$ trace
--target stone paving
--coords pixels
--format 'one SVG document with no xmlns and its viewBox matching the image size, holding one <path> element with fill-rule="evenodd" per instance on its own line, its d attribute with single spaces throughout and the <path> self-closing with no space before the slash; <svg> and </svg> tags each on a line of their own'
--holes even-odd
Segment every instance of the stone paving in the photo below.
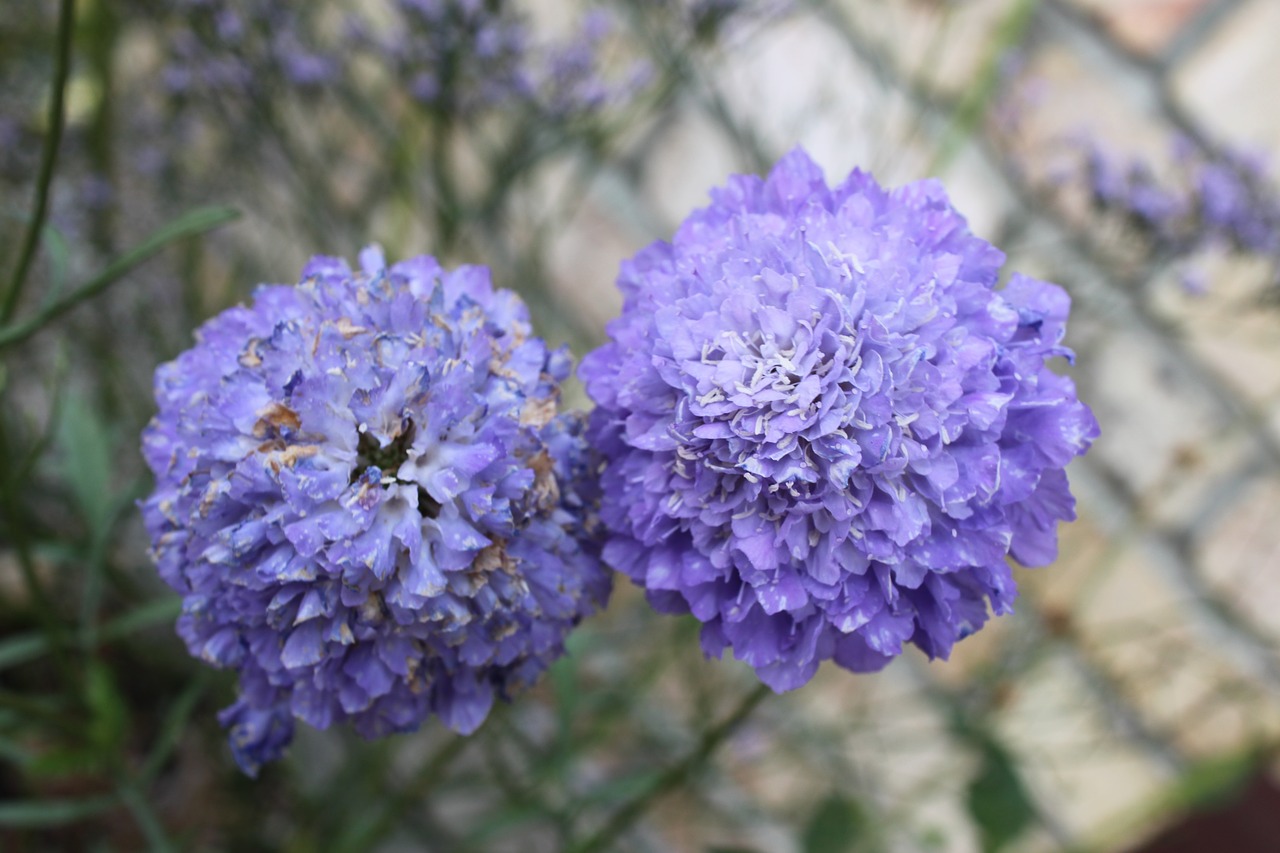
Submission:
<svg viewBox="0 0 1280 853">
<path fill-rule="evenodd" d="M 913 829 L 894 835 L 891 849 L 978 850 L 963 814 L 963 786 L 976 761 L 946 723 L 955 702 L 983 712 L 1016 755 L 1019 775 L 1036 796 L 1042 823 L 1016 849 L 1124 849 L 1158 827 L 1168 811 L 1170 784 L 1181 771 L 1280 737 L 1280 447 L 1280 313 L 1256 305 L 1258 270 L 1245 262 L 1214 260 L 1208 296 L 1189 296 L 1161 269 L 1120 265 L 1094 250 L 1089 218 L 1055 210 L 1037 192 L 1055 138 L 1086 130 L 1118 149 L 1168 163 L 1171 139 L 1179 133 L 1280 155 L 1280 111 L 1274 86 L 1280 79 L 1280 3 L 1275 0 L 968 0 L 847 0 L 799 7 L 778 20 L 744 25 L 698 73 L 698 82 L 669 119 L 632 142 L 624 168 L 604 173 L 551 252 L 552 267 L 565 292 L 581 292 L 582 282 L 610 282 L 619 260 L 670 228 L 731 171 L 756 170 L 798 141 L 836 178 L 860 164 L 891 184 L 938 172 L 977 232 L 1005 246 L 1016 268 L 1064 283 L 1077 302 L 1071 343 L 1081 352 L 1074 374 L 1104 427 L 1096 450 L 1071 468 L 1082 519 L 1062 531 L 1062 556 L 1055 568 L 1018 574 L 1024 590 L 1018 614 L 966 641 L 946 665 L 912 660 L 869 679 L 826 670 L 811 688 L 783 701 L 786 710 L 839 733 L 839 749 L 797 741 L 794 749 L 847 775 L 860 793 Z M 948 116 L 1014 63 L 993 61 L 1015 45 L 1017 75 L 1027 90 L 1014 147 L 998 119 L 957 129 Z M 761 779 L 742 783 L 767 802 L 782 804 L 821 782 L 786 772 L 795 763 L 756 756 Z M 604 286 L 581 304 L 584 325 L 595 328 L 616 310 L 617 297 Z M 785 852 L 788 842 L 762 818 L 756 843 Z"/>
</svg>

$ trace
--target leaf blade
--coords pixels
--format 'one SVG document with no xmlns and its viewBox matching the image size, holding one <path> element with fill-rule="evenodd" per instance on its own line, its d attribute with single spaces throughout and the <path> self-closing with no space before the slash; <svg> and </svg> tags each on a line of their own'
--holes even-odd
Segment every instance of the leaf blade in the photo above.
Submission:
<svg viewBox="0 0 1280 853">
<path fill-rule="evenodd" d="M 99 814 L 116 806 L 118 801 L 112 795 L 75 800 L 22 800 L 0 803 L 0 827 L 15 828 L 45 828 L 65 825 Z"/>
<path fill-rule="evenodd" d="M 234 208 L 219 206 L 195 209 L 154 232 L 131 250 L 112 261 L 102 271 L 62 299 L 42 308 L 26 320 L 0 328 L 0 349 L 18 344 L 37 333 L 50 323 L 82 302 L 92 298 L 123 277 L 133 269 L 176 241 L 202 234 L 237 218 L 240 214 Z"/>
<path fill-rule="evenodd" d="M 1014 759 L 1004 747 L 989 737 L 981 737 L 978 741 L 981 752 L 981 762 L 978 772 L 970 782 L 966 794 L 966 804 L 971 818 L 978 829 L 984 853 L 997 853 L 1015 840 L 1037 820 L 1037 812 L 1033 801 L 1016 771 Z"/>
</svg>

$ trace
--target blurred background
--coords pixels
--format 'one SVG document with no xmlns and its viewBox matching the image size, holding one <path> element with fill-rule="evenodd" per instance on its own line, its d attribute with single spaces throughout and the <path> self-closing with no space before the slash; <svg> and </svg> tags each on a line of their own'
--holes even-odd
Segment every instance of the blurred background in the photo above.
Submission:
<svg viewBox="0 0 1280 853">
<path fill-rule="evenodd" d="M 1280 790 L 1274 785 L 1280 719 L 1280 200 L 1269 164 L 1279 152 L 1280 5 L 1271 0 L 529 0 L 326 0 L 294 5 L 257 0 L 10 0 L 0 18 L 0 847 L 6 850 L 558 851 L 580 845 L 630 802 L 644 808 L 608 850 L 756 852 L 1280 850 Z M 732 172 L 759 172 L 800 143 L 836 181 L 859 165 L 888 185 L 938 176 L 976 232 L 1009 253 L 1009 267 L 1063 284 L 1074 298 L 1072 373 L 1103 427 L 1102 439 L 1069 473 L 1081 506 L 1053 568 L 1018 571 L 1019 606 L 934 664 L 913 651 L 873 677 L 827 667 L 804 689 L 768 700 L 719 744 L 716 725 L 755 681 L 740 663 L 701 659 L 694 620 L 655 616 L 624 581 L 606 613 L 581 627 L 545 681 L 464 740 L 437 726 L 379 742 L 301 729 L 288 758 L 252 782 L 236 770 L 214 715 L 234 698 L 234 678 L 193 660 L 171 630 L 178 600 L 155 576 L 134 502 L 150 488 L 137 437 L 153 410 L 152 371 L 190 345 L 197 325 L 266 282 L 293 282 L 311 254 L 348 256 L 377 241 L 393 259 L 431 252 L 447 264 L 483 263 L 529 303 L 541 334 L 584 355 L 621 304 L 612 284 L 619 262 L 672 229 Z M 569 405 L 589 405 L 575 384 Z"/>
</svg>

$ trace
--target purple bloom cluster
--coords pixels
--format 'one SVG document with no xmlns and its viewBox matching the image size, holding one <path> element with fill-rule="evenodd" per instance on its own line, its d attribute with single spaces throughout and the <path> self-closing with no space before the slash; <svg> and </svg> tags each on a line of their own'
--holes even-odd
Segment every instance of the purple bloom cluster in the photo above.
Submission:
<svg viewBox="0 0 1280 853">
<path fill-rule="evenodd" d="M 481 0 L 394 0 L 395 24 L 376 33 L 369 27 L 355 26 L 358 41 L 372 50 L 378 60 L 389 64 L 393 75 L 418 102 L 444 112 L 465 115 L 496 107 L 521 106 L 560 117 L 597 109 L 609 102 L 628 98 L 644 81 L 635 73 L 620 83 L 609 81 L 601 54 L 604 40 L 612 29 L 612 19 L 600 8 L 584 16 L 577 33 L 563 43 L 536 46 L 528 23 L 511 2 L 486 3 Z"/>
<path fill-rule="evenodd" d="M 470 112 L 511 99 L 528 99 L 534 94 L 534 85 L 525 66 L 530 43 L 525 25 L 511 15 L 492 10 L 481 0 L 395 0 L 396 22 L 385 37 L 375 39 L 362 29 L 358 32 L 383 60 L 391 62 L 396 78 L 407 84 L 407 91 L 419 102 L 453 112 Z"/>
<path fill-rule="evenodd" d="M 338 52 L 320 47 L 312 17 L 288 4 L 262 0 L 232 3 L 222 0 L 178 0 L 174 10 L 180 15 L 166 43 L 170 53 L 162 76 L 167 89 L 176 95 L 207 94 L 238 96 L 264 91 L 282 81 L 295 88 L 314 88 L 334 82 L 343 74 L 343 63 Z"/>
<path fill-rule="evenodd" d="M 559 384 L 570 372 L 569 356 L 531 335 L 526 309 L 514 293 L 491 288 L 487 269 L 472 266 L 446 272 L 429 256 L 386 266 L 378 249 L 368 249 L 354 273 L 341 259 L 315 257 L 296 286 L 263 286 L 250 307 L 231 308 L 202 327 L 196 346 L 156 371 L 158 413 L 143 435 L 143 451 L 158 484 L 142 507 L 160 574 L 185 599 L 178 629 L 194 656 L 240 673 L 240 698 L 222 714 L 239 765 L 251 774 L 289 743 L 294 717 L 320 729 L 349 720 L 366 737 L 415 729 L 433 713 L 456 732 L 472 732 L 485 718 L 493 701 L 531 684 L 561 652 L 566 631 L 606 601 L 611 581 L 586 530 L 590 516 L 579 487 L 590 486 L 582 416 L 557 413 Z"/>
<path fill-rule="evenodd" d="M 1210 153 L 1183 139 L 1175 146 L 1176 171 L 1164 178 L 1142 160 L 1120 158 L 1088 139 L 1073 144 L 1081 153 L 1081 178 L 1095 212 L 1119 216 L 1147 239 L 1152 251 L 1164 257 L 1187 257 L 1213 247 L 1271 260 L 1272 266 L 1280 271 L 1280 198 L 1262 159 L 1232 150 Z"/>
<path fill-rule="evenodd" d="M 1019 275 L 995 290 L 1004 255 L 971 233 L 938 184 L 930 180 L 887 191 L 860 170 L 830 189 L 817 166 L 799 149 L 781 160 L 766 179 L 737 175 L 680 226 L 672 241 L 654 243 L 622 267 L 623 313 L 607 327 L 611 341 L 585 359 L 579 372 L 595 402 L 588 436 L 605 461 L 601 484 L 606 560 L 644 588 L 655 608 L 700 619 L 704 652 L 716 657 L 729 647 L 777 692 L 802 686 L 827 658 L 852 671 L 876 671 L 913 642 L 931 656 L 946 657 L 955 642 L 984 625 L 989 611 L 1008 612 L 1017 591 L 1005 556 L 1030 566 L 1046 565 L 1056 556 L 1056 524 L 1075 515 L 1063 467 L 1095 440 L 1098 425 L 1069 380 L 1047 369 L 1046 360 L 1072 355 L 1061 343 L 1070 300 L 1057 286 Z"/>
</svg>

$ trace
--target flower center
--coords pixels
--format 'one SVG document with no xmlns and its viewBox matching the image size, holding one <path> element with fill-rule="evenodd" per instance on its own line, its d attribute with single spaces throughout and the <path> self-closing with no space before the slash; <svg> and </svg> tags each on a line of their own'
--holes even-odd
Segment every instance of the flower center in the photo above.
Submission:
<svg viewBox="0 0 1280 853">
<path fill-rule="evenodd" d="M 394 474 L 407 459 L 414 432 L 414 425 L 412 421 L 406 421 L 406 425 L 400 432 L 386 447 L 382 447 L 376 437 L 368 430 L 358 436 L 357 453 L 357 463 L 351 475 L 352 482 L 361 477 L 370 466 L 377 467 L 380 471 Z"/>
<path fill-rule="evenodd" d="M 384 474 L 391 474 L 395 482 L 405 485 L 415 485 L 395 477 L 401 466 L 407 461 L 415 430 L 414 422 L 406 420 L 404 426 L 396 437 L 385 447 L 381 446 L 377 438 L 369 431 L 359 434 L 357 446 L 357 459 L 349 481 L 354 484 L 370 467 L 375 467 Z M 442 505 L 431 497 L 422 486 L 417 485 L 418 509 L 421 515 L 428 518 L 437 518 Z M 384 488 L 390 483 L 384 475 L 383 484 Z"/>
</svg>

